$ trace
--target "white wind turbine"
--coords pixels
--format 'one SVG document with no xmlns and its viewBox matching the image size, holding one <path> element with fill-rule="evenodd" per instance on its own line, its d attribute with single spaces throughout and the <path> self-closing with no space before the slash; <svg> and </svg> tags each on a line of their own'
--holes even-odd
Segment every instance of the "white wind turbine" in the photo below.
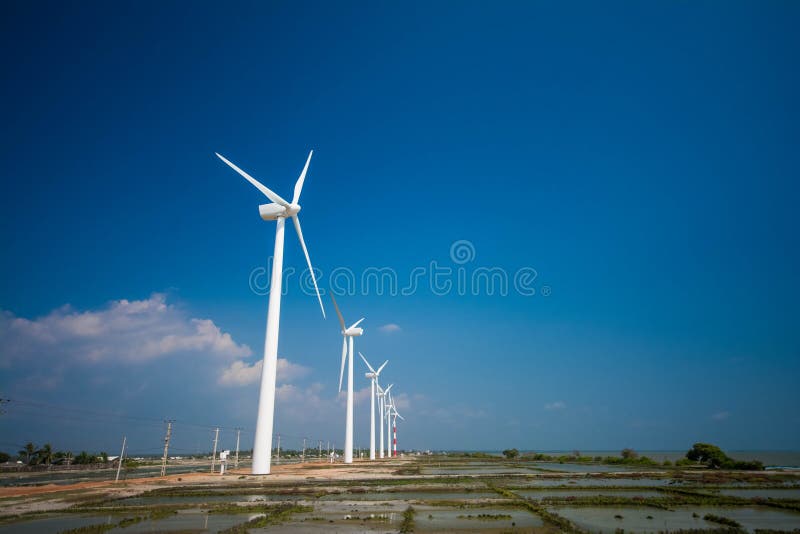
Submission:
<svg viewBox="0 0 800 534">
<path fill-rule="evenodd" d="M 375 460 L 375 405 L 376 389 L 377 383 L 380 373 L 384 367 L 388 364 L 388 359 L 375 371 L 363 355 L 359 351 L 359 355 L 367 366 L 370 372 L 365 374 L 366 378 L 370 379 L 371 383 L 371 394 L 370 431 L 370 460 Z"/>
<path fill-rule="evenodd" d="M 341 392 L 342 382 L 344 371 L 345 361 L 348 355 L 348 344 L 349 346 L 347 401 L 346 412 L 346 431 L 344 451 L 344 463 L 348 464 L 352 463 L 353 457 L 353 337 L 359 336 L 363 335 L 363 329 L 357 326 L 365 319 L 363 317 L 349 327 L 345 327 L 344 319 L 332 294 L 331 294 L 336 312 L 341 326 L 341 333 L 343 337 L 342 354 L 339 387 L 339 392 Z"/>
<path fill-rule="evenodd" d="M 378 385 L 376 385 L 379 399 L 380 425 L 380 458 L 384 458 L 385 449 L 384 448 L 384 423 L 386 420 L 385 411 L 386 413 L 386 404 L 392 384 L 385 389 L 383 389 Z M 388 432 L 388 425 L 387 427 L 387 434 Z"/>
<path fill-rule="evenodd" d="M 312 150 L 295 185 L 292 203 L 288 202 L 256 180 L 217 152 L 219 158 L 253 185 L 269 199 L 271 203 L 259 205 L 259 212 L 262 220 L 273 220 L 277 222 L 267 319 L 264 354 L 253 454 L 252 474 L 269 474 L 271 466 L 272 440 L 274 412 L 281 292 L 285 218 L 291 217 L 308 265 L 324 318 L 325 313 L 308 252 L 304 241 L 298 214 L 301 208 L 298 202 L 313 152 Z"/>
</svg>

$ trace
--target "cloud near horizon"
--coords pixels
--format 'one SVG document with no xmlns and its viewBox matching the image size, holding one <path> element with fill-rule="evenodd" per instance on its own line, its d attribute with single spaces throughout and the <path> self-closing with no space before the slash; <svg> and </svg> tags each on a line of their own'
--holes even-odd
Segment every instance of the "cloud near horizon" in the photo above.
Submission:
<svg viewBox="0 0 800 534">
<path fill-rule="evenodd" d="M 251 364 L 249 364 L 241 360 L 235 360 L 231 365 L 224 369 L 218 380 L 219 384 L 225 386 L 244 386 L 257 382 L 260 378 L 263 365 L 263 359 Z M 290 382 L 306 376 L 311 372 L 310 368 L 290 362 L 287 358 L 278 358 L 277 363 L 277 379 L 278 383 Z"/>
<path fill-rule="evenodd" d="M 394 323 L 389 323 L 378 327 L 379 331 L 383 332 L 384 333 L 394 333 L 398 332 L 402 330 L 400 326 L 398 324 Z"/>
<path fill-rule="evenodd" d="M 123 362 L 137 364 L 178 353 L 205 353 L 225 360 L 250 356 L 252 352 L 247 345 L 236 343 L 228 333 L 224 333 L 211 319 L 188 318 L 183 311 L 172 305 L 167 304 L 165 295 L 156 293 L 147 299 L 130 301 L 126 299 L 111 301 L 104 309 L 80 312 L 66 304 L 37 319 L 18 317 L 6 310 L 0 311 L 0 345 L 3 349 L 0 359 L 0 368 L 7 368 L 18 362 L 30 362 L 35 359 L 51 360 L 59 365 L 68 363 L 91 364 Z"/>
<path fill-rule="evenodd" d="M 566 404 L 562 401 L 558 400 L 559 401 L 550 402 L 545 404 L 544 407 L 545 410 L 552 411 L 557 410 L 561 410 L 566 408 Z"/>
</svg>

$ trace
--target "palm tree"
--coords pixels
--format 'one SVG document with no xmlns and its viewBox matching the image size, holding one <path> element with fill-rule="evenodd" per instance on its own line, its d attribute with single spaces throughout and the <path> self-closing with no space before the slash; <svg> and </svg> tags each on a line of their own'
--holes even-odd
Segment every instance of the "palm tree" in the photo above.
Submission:
<svg viewBox="0 0 800 534">
<path fill-rule="evenodd" d="M 32 442 L 28 442 L 22 450 L 18 451 L 19 457 L 25 456 L 25 463 L 30 464 L 33 457 L 36 453 L 36 446 Z"/>
<path fill-rule="evenodd" d="M 43 463 L 49 465 L 52 463 L 54 456 L 53 450 L 51 444 L 45 443 L 41 449 L 36 452 L 38 462 Z"/>
<path fill-rule="evenodd" d="M 96 458 L 95 456 L 91 455 L 85 451 L 81 451 L 81 453 L 76 456 L 73 463 L 83 465 L 90 464 L 95 462 Z"/>
</svg>

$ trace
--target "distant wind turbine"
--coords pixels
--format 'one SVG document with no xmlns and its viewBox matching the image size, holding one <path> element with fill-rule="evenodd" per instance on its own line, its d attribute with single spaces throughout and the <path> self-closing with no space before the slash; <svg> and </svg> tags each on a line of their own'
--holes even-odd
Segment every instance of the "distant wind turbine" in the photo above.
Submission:
<svg viewBox="0 0 800 534">
<path fill-rule="evenodd" d="M 371 385 L 371 394 L 370 398 L 371 402 L 370 423 L 370 460 L 374 460 L 376 456 L 375 451 L 375 405 L 376 389 L 377 383 L 380 373 L 384 367 L 388 364 L 388 359 L 379 367 L 377 371 L 373 369 L 362 353 L 359 352 L 359 355 L 362 359 L 370 371 L 371 372 L 365 374 L 366 378 L 370 379 Z"/>
<path fill-rule="evenodd" d="M 384 434 L 383 429 L 386 422 L 387 436 L 386 442 L 388 446 L 388 434 L 389 428 L 387 420 L 386 410 L 391 388 L 393 387 L 393 384 L 384 389 L 378 387 L 378 391 L 380 411 L 381 424 L 380 431 L 380 458 L 384 458 L 384 454 L 389 448 L 384 449 L 384 440 L 383 438 Z"/>
<path fill-rule="evenodd" d="M 326 316 L 310 259 L 304 240 L 298 215 L 301 207 L 298 203 L 313 152 L 312 149 L 294 188 L 294 194 L 291 204 L 285 200 L 218 153 L 215 154 L 225 163 L 242 176 L 266 196 L 272 203 L 259 205 L 259 212 L 262 220 L 273 220 L 277 222 L 267 319 L 263 365 L 253 452 L 252 475 L 270 474 L 275 396 L 281 293 L 285 218 L 291 217 L 308 265 L 323 315 Z"/>
<path fill-rule="evenodd" d="M 339 392 L 341 392 L 345 364 L 345 360 L 348 359 L 348 376 L 346 418 L 346 431 L 344 453 L 344 463 L 348 464 L 352 463 L 353 457 L 353 361 L 353 337 L 359 336 L 363 335 L 363 329 L 357 326 L 365 319 L 363 317 L 349 327 L 345 327 L 345 322 L 333 295 L 330 294 L 341 326 L 341 333 L 343 338 L 339 387 Z M 349 358 L 347 358 L 348 354 L 348 344 L 349 346 Z"/>
<path fill-rule="evenodd" d="M 397 455 L 397 417 L 404 421 L 404 419 L 397 411 L 396 406 L 392 402 L 392 415 L 393 419 L 392 423 L 393 433 L 393 456 L 396 457 Z"/>
</svg>

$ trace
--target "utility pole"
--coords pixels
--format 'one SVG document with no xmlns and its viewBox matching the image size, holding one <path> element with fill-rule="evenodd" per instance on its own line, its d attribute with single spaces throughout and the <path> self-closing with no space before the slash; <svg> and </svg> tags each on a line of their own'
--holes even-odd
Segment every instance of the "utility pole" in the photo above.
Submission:
<svg viewBox="0 0 800 534">
<path fill-rule="evenodd" d="M 235 454 L 234 465 L 235 468 L 238 468 L 239 450 L 240 437 L 240 433 L 241 429 L 237 428 L 236 450 Z"/>
<path fill-rule="evenodd" d="M 321 453 L 322 447 L 322 440 L 318 440 L 319 448 L 319 458 L 322 459 L 322 451 Z"/>
<path fill-rule="evenodd" d="M 120 473 L 120 469 L 123 461 L 126 443 L 126 436 L 124 436 L 123 439 L 122 447 L 120 455 L 118 461 L 118 469 L 117 467 L 115 482 L 118 482 Z"/>
<path fill-rule="evenodd" d="M 305 461 L 306 440 L 306 438 L 303 438 L 303 446 L 301 462 L 302 463 L 306 462 Z"/>
<path fill-rule="evenodd" d="M 328 440 L 327 443 L 328 456 L 330 456 L 331 449 L 330 448 L 330 440 Z"/>
<path fill-rule="evenodd" d="M 171 427 L 173 420 L 166 420 L 167 426 L 164 450 L 162 459 L 162 463 L 160 475 L 162 477 L 166 475 L 166 469 L 168 454 L 168 449 L 171 436 Z"/>
<path fill-rule="evenodd" d="M 277 441 L 277 454 L 276 463 L 279 463 L 280 461 L 280 453 L 281 441 L 281 437 L 279 433 L 277 436 L 278 440 Z"/>
<path fill-rule="evenodd" d="M 217 446 L 218 442 L 219 429 L 218 426 L 215 430 L 215 434 L 212 457 L 211 470 L 212 475 L 214 473 L 216 457 Z"/>
</svg>

